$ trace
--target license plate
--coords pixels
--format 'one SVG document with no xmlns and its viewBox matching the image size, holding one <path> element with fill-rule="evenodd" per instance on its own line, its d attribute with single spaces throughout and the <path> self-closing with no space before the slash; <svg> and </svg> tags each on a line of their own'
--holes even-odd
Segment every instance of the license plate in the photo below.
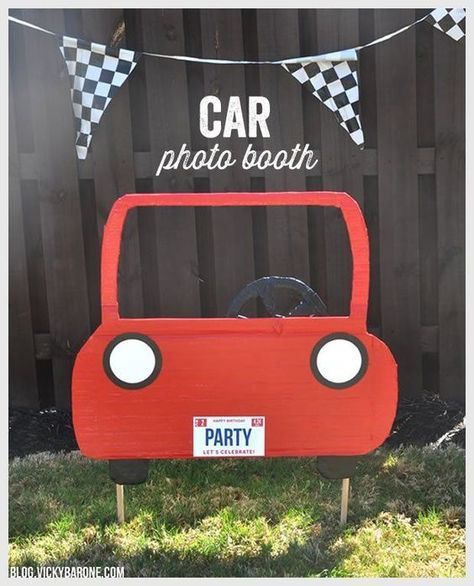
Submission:
<svg viewBox="0 0 474 586">
<path fill-rule="evenodd" d="M 265 455 L 265 416 L 222 416 L 218 417 L 198 416 L 193 418 L 193 457 L 249 457 Z"/>
</svg>

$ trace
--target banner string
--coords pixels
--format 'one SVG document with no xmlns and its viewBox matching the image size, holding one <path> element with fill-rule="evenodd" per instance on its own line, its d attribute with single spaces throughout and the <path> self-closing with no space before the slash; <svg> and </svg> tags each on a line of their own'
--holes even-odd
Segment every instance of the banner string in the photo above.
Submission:
<svg viewBox="0 0 474 586">
<path fill-rule="evenodd" d="M 414 22 L 403 27 L 397 30 L 382 37 L 376 39 L 368 43 L 355 48 L 356 51 L 363 49 L 367 47 L 372 46 L 390 39 L 397 35 L 402 33 L 421 22 L 428 18 L 430 15 L 429 13 Z"/>
<path fill-rule="evenodd" d="M 39 31 L 53 36 L 58 36 L 57 34 L 53 32 L 33 24 L 26 21 L 21 20 L 11 16 L 8 16 L 8 20 Z"/>
<path fill-rule="evenodd" d="M 325 54 L 283 59 L 281 60 L 236 60 L 209 58 L 202 58 L 183 55 L 173 55 L 140 51 L 141 54 L 153 57 L 190 62 L 215 64 L 256 65 L 288 65 L 305 63 L 311 61 L 357 61 L 357 51 L 380 43 L 390 39 L 402 33 L 426 19 L 430 15 L 428 14 L 423 17 L 397 30 L 382 37 L 376 39 L 366 44 L 349 49 Z M 29 22 L 10 16 L 7 18 L 13 22 L 39 31 L 49 35 L 61 38 L 63 36 L 47 29 L 45 29 Z"/>
</svg>

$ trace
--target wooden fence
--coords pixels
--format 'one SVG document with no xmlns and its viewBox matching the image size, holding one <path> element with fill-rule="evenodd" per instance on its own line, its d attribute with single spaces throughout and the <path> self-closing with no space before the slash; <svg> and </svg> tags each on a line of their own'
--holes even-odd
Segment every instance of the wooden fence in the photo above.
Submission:
<svg viewBox="0 0 474 586">
<path fill-rule="evenodd" d="M 361 106 L 367 148 L 360 152 L 326 109 L 278 66 L 204 65 L 144 57 L 111 104 L 92 140 L 93 150 L 85 161 L 76 160 L 73 121 L 67 74 L 55 38 L 10 23 L 10 359 L 10 405 L 69 408 L 71 371 L 75 354 L 100 321 L 99 290 L 100 245 L 104 222 L 115 198 L 127 192 L 194 191 L 336 190 L 351 193 L 363 208 L 369 231 L 371 250 L 369 328 L 389 344 L 398 362 L 402 393 L 416 396 L 425 388 L 449 399 L 464 400 L 464 131 L 465 47 L 424 23 L 387 42 L 363 51 L 360 58 Z M 344 229 L 334 210 L 294 209 L 191 209 L 134 212 L 127 224 L 119 277 L 121 314 L 143 316 L 223 315 L 232 296 L 247 282 L 265 274 L 294 275 L 311 284 L 327 302 L 331 314 L 343 311 L 349 299 L 351 263 Z M 413 21 L 427 10 L 230 10 L 11 10 L 11 14 L 55 31 L 108 44 L 119 38 L 120 46 L 155 52 L 220 58 L 273 59 L 333 51 L 362 44 Z M 321 162 L 311 171 L 278 171 L 250 173 L 236 166 L 224 171 L 171 171 L 154 176 L 164 149 L 179 149 L 184 142 L 194 150 L 210 148 L 216 141 L 239 157 L 251 141 L 256 149 L 289 150 L 297 143 L 309 143 Z M 199 131 L 199 101 L 207 94 L 217 94 L 225 104 L 229 95 L 264 95 L 271 101 L 270 138 L 205 140 Z"/>
</svg>

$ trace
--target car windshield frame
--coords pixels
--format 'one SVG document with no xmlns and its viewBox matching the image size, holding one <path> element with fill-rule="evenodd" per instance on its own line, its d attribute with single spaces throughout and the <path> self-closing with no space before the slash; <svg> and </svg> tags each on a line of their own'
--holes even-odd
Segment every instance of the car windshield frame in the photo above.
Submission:
<svg viewBox="0 0 474 586">
<path fill-rule="evenodd" d="M 318 316 L 314 319 L 323 319 L 339 317 L 348 317 L 354 321 L 366 324 L 369 286 L 369 249 L 367 229 L 362 212 L 356 201 L 345 192 L 258 192 L 244 193 L 235 193 L 159 193 L 141 194 L 137 193 L 124 195 L 115 201 L 104 228 L 101 261 L 101 296 L 102 322 L 120 319 L 118 300 L 118 270 L 123 229 L 128 212 L 138 207 L 222 207 L 257 206 L 271 207 L 276 206 L 309 206 L 332 207 L 340 209 L 347 231 L 352 259 L 352 287 L 349 316 Z M 235 318 L 223 318 L 219 317 L 209 318 L 184 318 L 155 317 L 142 319 L 191 320 L 235 320 Z M 247 322 L 265 319 L 260 317 L 243 320 Z M 307 319 L 295 317 L 291 320 Z"/>
</svg>

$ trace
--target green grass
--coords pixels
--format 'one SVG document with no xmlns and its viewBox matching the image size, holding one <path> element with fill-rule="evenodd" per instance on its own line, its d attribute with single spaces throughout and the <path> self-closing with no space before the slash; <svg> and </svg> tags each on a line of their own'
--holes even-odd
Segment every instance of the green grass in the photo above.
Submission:
<svg viewBox="0 0 474 586">
<path fill-rule="evenodd" d="M 365 458 L 352 482 L 348 524 L 344 529 L 339 527 L 340 481 L 325 481 L 317 472 L 314 459 L 222 460 L 191 460 L 153 462 L 147 484 L 125 488 L 127 521 L 122 525 L 116 524 L 115 489 L 108 476 L 106 463 L 87 460 L 77 453 L 55 455 L 43 454 L 13 460 L 10 464 L 10 538 L 9 561 L 11 566 L 65 565 L 70 566 L 125 566 L 125 576 L 359 576 L 451 577 L 464 575 L 464 451 L 453 446 L 442 450 L 410 447 L 388 452 L 381 450 Z"/>
</svg>

